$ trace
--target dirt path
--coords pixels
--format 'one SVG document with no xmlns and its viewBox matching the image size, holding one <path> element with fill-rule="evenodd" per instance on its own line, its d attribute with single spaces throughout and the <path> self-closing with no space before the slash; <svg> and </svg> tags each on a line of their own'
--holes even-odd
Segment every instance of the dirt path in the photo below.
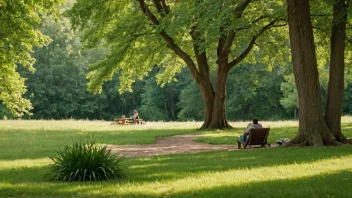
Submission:
<svg viewBox="0 0 352 198">
<path fill-rule="evenodd" d="M 118 145 L 109 145 L 108 148 L 113 152 L 117 152 L 121 154 L 126 157 L 136 157 L 151 156 L 168 154 L 187 153 L 195 153 L 207 151 L 220 150 L 233 150 L 237 149 L 237 145 L 213 145 L 206 143 L 195 142 L 192 140 L 200 136 L 200 133 L 194 133 L 192 134 L 188 134 L 172 136 L 164 138 L 159 138 L 155 144 L 145 145 L 126 145 L 122 146 Z"/>
</svg>

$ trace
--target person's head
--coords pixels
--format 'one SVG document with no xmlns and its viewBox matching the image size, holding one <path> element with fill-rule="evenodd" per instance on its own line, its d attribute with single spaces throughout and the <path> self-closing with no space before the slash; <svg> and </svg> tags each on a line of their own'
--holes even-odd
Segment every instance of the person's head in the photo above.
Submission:
<svg viewBox="0 0 352 198">
<path fill-rule="evenodd" d="M 134 110 L 134 114 L 138 114 L 137 110 Z"/>
<path fill-rule="evenodd" d="M 258 119 L 257 118 L 253 118 L 253 124 L 258 124 Z"/>
<path fill-rule="evenodd" d="M 125 115 L 122 115 L 121 118 L 125 118 Z"/>
</svg>

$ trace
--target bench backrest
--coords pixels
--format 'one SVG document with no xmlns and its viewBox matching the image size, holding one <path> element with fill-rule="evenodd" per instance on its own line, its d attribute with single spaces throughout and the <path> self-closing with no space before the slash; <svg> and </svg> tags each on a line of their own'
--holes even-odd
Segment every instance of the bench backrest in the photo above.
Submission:
<svg viewBox="0 0 352 198">
<path fill-rule="evenodd" d="M 250 145 L 260 145 L 264 143 L 267 143 L 267 138 L 269 134 L 270 128 L 251 128 L 249 132 L 248 143 Z"/>
</svg>

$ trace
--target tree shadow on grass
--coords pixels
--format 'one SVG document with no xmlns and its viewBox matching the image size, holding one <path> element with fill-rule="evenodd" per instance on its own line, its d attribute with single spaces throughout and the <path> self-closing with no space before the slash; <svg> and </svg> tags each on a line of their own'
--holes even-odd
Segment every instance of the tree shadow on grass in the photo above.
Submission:
<svg viewBox="0 0 352 198">
<path fill-rule="evenodd" d="M 285 148 L 259 149 L 232 151 L 205 152 L 196 154 L 188 154 L 168 155 L 156 156 L 148 158 L 127 158 L 121 163 L 128 167 L 129 182 L 135 182 L 155 181 L 153 180 L 164 181 L 178 179 L 186 177 L 190 175 L 195 175 L 209 172 L 213 172 L 259 168 L 293 164 L 310 163 L 320 160 L 343 157 L 346 156 L 351 156 L 352 146 L 344 146 L 342 147 L 299 148 Z M 26 182 L 39 181 L 46 181 L 42 176 L 48 166 L 34 167 L 28 168 L 24 167 L 6 168 L 0 171 L 0 175 L 8 181 Z"/>
<path fill-rule="evenodd" d="M 137 183 L 132 183 L 136 186 L 135 190 L 118 190 L 128 186 L 130 181 L 90 182 L 83 183 L 83 182 L 64 183 L 60 182 L 33 182 L 28 184 L 21 182 L 17 183 L 0 180 L 1 191 L 0 196 L 7 197 L 98 197 L 187 197 L 253 197 L 257 198 L 276 197 L 280 198 L 299 197 L 351 197 L 352 190 L 349 186 L 352 179 L 352 171 L 344 170 L 331 173 L 320 174 L 298 178 L 289 179 L 289 175 L 280 177 L 275 177 L 269 180 L 263 181 L 250 181 L 246 183 L 242 183 L 230 182 L 226 184 L 212 185 L 217 187 L 202 187 L 201 183 L 196 187 L 189 189 L 182 189 L 183 187 L 168 188 L 160 193 L 152 193 L 144 191 L 138 191 Z M 202 182 L 213 183 L 216 181 L 199 181 Z M 32 171 L 31 168 L 26 171 Z M 237 178 L 240 180 L 245 178 Z M 153 183 L 153 180 L 148 181 Z"/>
<path fill-rule="evenodd" d="M 303 163 L 308 163 L 324 159 L 337 158 L 351 155 L 352 146 L 345 146 L 343 147 L 299 148 L 284 148 L 262 149 L 258 149 L 234 151 L 217 151 L 194 154 L 168 155 L 158 156 L 150 158 L 140 158 L 127 160 L 127 166 L 131 166 L 134 180 L 142 181 L 153 180 L 168 180 L 176 178 L 181 178 L 187 175 L 207 172 L 232 170 L 237 169 L 243 169 L 263 167 L 270 167 L 280 165 Z"/>
<path fill-rule="evenodd" d="M 352 171 L 347 171 L 346 170 L 328 174 L 323 174 L 295 179 L 274 178 L 270 181 L 254 182 L 247 183 L 239 186 L 233 185 L 224 185 L 208 189 L 203 189 L 191 191 L 186 191 L 179 193 L 169 193 L 173 197 L 237 197 L 235 198 L 246 197 L 264 198 L 268 197 L 273 198 L 306 197 L 314 198 L 315 197 L 350 197 L 352 193 L 352 188 L 349 187 L 349 184 L 352 180 Z M 243 179 L 242 177 L 237 179 Z"/>
</svg>

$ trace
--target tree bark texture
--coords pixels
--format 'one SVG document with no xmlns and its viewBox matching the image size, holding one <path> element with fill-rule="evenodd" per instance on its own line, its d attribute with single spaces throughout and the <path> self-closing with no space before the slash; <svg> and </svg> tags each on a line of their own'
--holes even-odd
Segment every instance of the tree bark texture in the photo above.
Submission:
<svg viewBox="0 0 352 198">
<path fill-rule="evenodd" d="M 212 112 L 212 118 L 210 126 L 210 128 L 230 128 L 230 126 L 227 122 L 226 113 L 226 83 L 228 75 L 228 70 L 224 67 L 220 66 L 218 69 L 216 83 L 216 90 L 215 94 L 213 107 Z"/>
<path fill-rule="evenodd" d="M 337 141 L 344 143 L 350 143 L 346 137 L 342 134 L 341 129 L 341 121 L 342 109 L 344 90 L 344 70 L 345 66 L 344 59 L 346 29 L 347 17 L 347 6 L 344 0 L 335 0 L 333 7 L 333 17 L 331 35 L 331 48 L 330 61 L 329 80 L 328 87 L 326 108 L 325 113 L 325 120 L 327 125 Z"/>
<path fill-rule="evenodd" d="M 202 129 L 204 129 L 209 128 L 212 118 L 212 113 L 214 101 L 214 91 L 211 85 L 210 78 L 205 81 L 206 82 L 198 83 L 202 96 L 204 111 L 204 122 L 201 128 Z"/>
<path fill-rule="evenodd" d="M 290 39 L 292 59 L 295 81 L 298 92 L 299 100 L 299 128 L 297 136 L 285 145 L 287 146 L 296 145 L 306 146 L 311 145 L 317 146 L 330 145 L 334 144 L 332 136 L 324 120 L 322 102 L 320 94 L 320 90 L 316 56 L 314 42 L 310 13 L 309 1 L 305 0 L 287 0 L 288 10 L 289 33 Z"/>
</svg>

